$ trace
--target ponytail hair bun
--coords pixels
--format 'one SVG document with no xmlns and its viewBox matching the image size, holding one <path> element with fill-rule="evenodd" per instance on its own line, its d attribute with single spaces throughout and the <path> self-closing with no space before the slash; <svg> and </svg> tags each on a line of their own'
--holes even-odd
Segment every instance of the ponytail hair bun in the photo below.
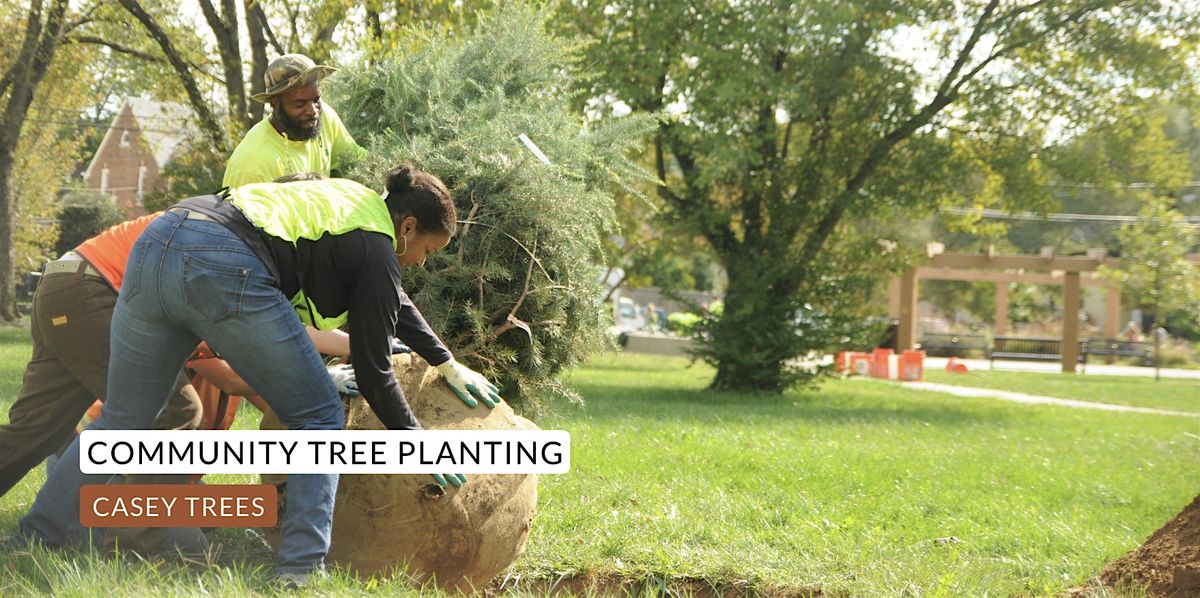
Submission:
<svg viewBox="0 0 1200 598">
<path fill-rule="evenodd" d="M 388 173 L 386 179 L 386 188 L 389 194 L 403 194 L 411 190 L 413 185 L 415 169 L 410 163 L 405 163 L 391 169 Z"/>
<path fill-rule="evenodd" d="M 457 213 L 451 194 L 443 182 L 436 175 L 417 169 L 407 162 L 391 169 L 386 176 L 386 188 L 388 193 L 385 202 L 390 213 L 396 216 L 414 216 L 417 220 L 419 229 L 424 232 L 455 234 L 457 226 Z"/>
</svg>

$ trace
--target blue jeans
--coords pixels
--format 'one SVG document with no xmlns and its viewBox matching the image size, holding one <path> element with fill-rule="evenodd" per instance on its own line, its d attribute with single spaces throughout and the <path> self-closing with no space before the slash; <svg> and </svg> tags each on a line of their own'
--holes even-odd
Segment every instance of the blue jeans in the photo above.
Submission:
<svg viewBox="0 0 1200 598">
<path fill-rule="evenodd" d="M 343 428 L 345 415 L 339 395 L 305 329 L 260 259 L 238 237 L 216 222 L 184 218 L 179 208 L 156 218 L 138 239 L 129 257 L 123 286 L 113 315 L 107 397 L 101 416 L 88 427 L 97 430 L 149 430 L 167 400 L 177 373 L 200 340 L 206 340 L 275 410 L 282 423 L 292 430 L 334 430 Z M 330 543 L 333 511 L 338 478 L 336 474 L 289 475 L 277 572 L 309 572 L 323 568 Z M 79 545 L 88 542 L 88 530 L 78 524 L 80 486 L 107 482 L 109 475 L 83 475 L 79 466 L 78 438 L 55 466 L 29 512 L 18 524 L 22 534 L 51 545 Z"/>
</svg>

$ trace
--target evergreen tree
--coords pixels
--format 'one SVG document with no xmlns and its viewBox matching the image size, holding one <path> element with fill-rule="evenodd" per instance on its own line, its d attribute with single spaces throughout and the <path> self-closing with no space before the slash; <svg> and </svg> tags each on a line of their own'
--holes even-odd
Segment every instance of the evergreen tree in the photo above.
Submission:
<svg viewBox="0 0 1200 598">
<path fill-rule="evenodd" d="M 555 376 L 604 344 L 604 324 L 596 263 L 603 235 L 613 232 L 613 185 L 626 185 L 646 176 L 622 154 L 648 131 L 649 121 L 639 117 L 587 123 L 571 107 L 573 45 L 546 32 L 544 14 L 513 5 L 481 20 L 470 32 L 452 40 L 443 33 L 419 33 L 409 53 L 346 66 L 325 85 L 326 94 L 358 142 L 370 150 L 370 156 L 347 175 L 375 188 L 382 188 L 381 173 L 406 160 L 443 178 L 454 194 L 461 224 L 448 248 L 430 258 L 423 271 L 409 273 L 408 289 L 419 308 L 458 358 L 501 382 L 505 398 L 534 411 L 547 392 L 574 397 Z M 548 159 L 546 164 L 519 139 L 525 134 Z"/>
</svg>

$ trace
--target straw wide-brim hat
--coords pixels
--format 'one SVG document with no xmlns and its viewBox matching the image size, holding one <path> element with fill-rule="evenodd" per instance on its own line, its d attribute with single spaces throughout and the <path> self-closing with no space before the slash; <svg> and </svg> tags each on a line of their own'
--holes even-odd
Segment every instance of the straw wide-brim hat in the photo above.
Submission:
<svg viewBox="0 0 1200 598">
<path fill-rule="evenodd" d="M 286 54 L 274 60 L 270 63 L 264 76 L 267 91 L 249 96 L 252 100 L 263 103 L 268 102 L 271 98 L 303 85 L 320 80 L 337 70 L 333 67 L 315 64 L 311 58 L 301 54 Z"/>
</svg>

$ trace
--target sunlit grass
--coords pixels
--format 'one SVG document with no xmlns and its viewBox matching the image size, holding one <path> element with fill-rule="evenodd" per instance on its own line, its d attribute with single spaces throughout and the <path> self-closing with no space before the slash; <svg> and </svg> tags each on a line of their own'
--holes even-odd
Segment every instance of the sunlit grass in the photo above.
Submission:
<svg viewBox="0 0 1200 598">
<path fill-rule="evenodd" d="M 844 381 L 776 396 L 705 392 L 712 371 L 677 359 L 625 355 L 600 357 L 569 378 L 588 400 L 583 407 L 563 405 L 540 425 L 572 432 L 572 472 L 541 478 L 538 515 L 525 553 L 508 574 L 540 596 L 550 586 L 535 581 L 580 577 L 641 580 L 637 594 L 662 594 L 680 579 L 766 591 L 817 588 L 832 596 L 981 596 L 1048 595 L 1086 581 L 1107 562 L 1138 545 L 1196 495 L 1195 465 L 1200 457 L 1200 422 L 1191 419 L 1028 406 L 915 391 L 895 384 Z M 0 555 L 0 595 L 252 595 L 270 591 L 271 553 L 251 532 L 223 529 L 212 538 L 222 548 L 211 563 L 152 566 L 81 553 L 37 550 Z M 9 390 L 0 401 L 6 406 L 15 395 L 28 351 L 27 331 L 0 326 L 0 387 Z M 320 595 L 411 594 L 402 580 L 368 583 L 338 574 L 313 588 Z M 0 534 L 11 533 L 44 478 L 38 469 L 0 501 Z M 255 425 L 249 408 L 238 419 L 239 428 Z M 243 476 L 219 476 L 212 481 L 253 481 Z"/>
</svg>

